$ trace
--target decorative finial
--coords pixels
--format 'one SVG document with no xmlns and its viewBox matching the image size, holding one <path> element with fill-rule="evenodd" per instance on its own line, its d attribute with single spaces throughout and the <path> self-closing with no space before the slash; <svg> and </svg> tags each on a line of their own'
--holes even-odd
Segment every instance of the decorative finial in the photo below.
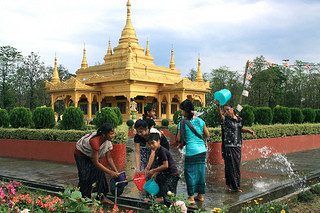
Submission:
<svg viewBox="0 0 320 213">
<path fill-rule="evenodd" d="M 148 39 L 147 42 L 147 46 L 145 55 L 148 56 L 150 56 L 150 53 Z"/>
<path fill-rule="evenodd" d="M 173 51 L 173 45 L 172 43 L 171 57 L 170 65 L 170 69 L 175 69 L 175 65 Z"/>
<path fill-rule="evenodd" d="M 81 68 L 86 69 L 88 66 L 87 62 L 86 55 L 85 43 L 84 43 L 83 58 L 81 66 Z"/>
<path fill-rule="evenodd" d="M 51 83 L 55 84 L 59 82 L 60 82 L 60 80 L 57 68 L 57 63 L 56 52 L 55 55 L 55 63 L 54 67 L 53 76 L 51 80 Z"/>
<path fill-rule="evenodd" d="M 112 55 L 111 42 L 109 37 L 109 44 L 107 54 L 108 56 Z"/>
<path fill-rule="evenodd" d="M 200 53 L 198 53 L 199 57 L 198 58 L 198 67 L 197 76 L 195 81 L 198 82 L 204 82 L 203 77 L 201 70 L 200 55 Z"/>
</svg>

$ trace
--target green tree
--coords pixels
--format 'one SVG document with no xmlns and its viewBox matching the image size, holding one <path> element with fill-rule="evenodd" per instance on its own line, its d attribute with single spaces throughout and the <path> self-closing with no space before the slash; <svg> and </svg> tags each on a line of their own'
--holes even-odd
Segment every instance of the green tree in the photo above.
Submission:
<svg viewBox="0 0 320 213">
<path fill-rule="evenodd" d="M 22 71 L 23 77 L 26 83 L 26 105 L 33 111 L 37 105 L 36 100 L 37 99 L 41 98 L 43 97 L 36 96 L 36 90 L 40 88 L 43 89 L 45 84 L 41 84 L 44 86 L 38 86 L 44 81 L 45 73 L 45 68 L 44 63 L 40 61 L 40 57 L 37 53 L 31 52 L 31 54 L 24 58 L 23 68 Z"/>
<path fill-rule="evenodd" d="M 12 107 L 13 103 L 14 92 L 12 84 L 13 78 L 15 71 L 17 68 L 17 63 L 21 60 L 22 56 L 20 52 L 18 52 L 16 48 L 9 46 L 1 46 L 0 49 L 0 102 L 0 107 L 5 109 L 10 108 Z"/>
<path fill-rule="evenodd" d="M 209 106 L 213 104 L 214 97 L 214 93 L 222 89 L 228 89 L 231 93 L 232 95 L 230 100 L 228 101 L 235 105 L 239 101 L 241 93 L 241 89 L 242 85 L 239 79 L 241 78 L 239 73 L 235 71 L 230 71 L 228 67 L 224 66 L 217 69 L 213 69 L 208 75 L 208 80 L 210 80 L 210 82 L 211 92 L 206 94 L 206 100 L 207 106 Z"/>
</svg>

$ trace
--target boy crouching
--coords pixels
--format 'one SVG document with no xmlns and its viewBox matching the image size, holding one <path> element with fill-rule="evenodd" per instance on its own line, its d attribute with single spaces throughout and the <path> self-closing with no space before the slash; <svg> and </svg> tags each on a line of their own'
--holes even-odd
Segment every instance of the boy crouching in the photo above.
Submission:
<svg viewBox="0 0 320 213">
<path fill-rule="evenodd" d="M 179 172 L 176 166 L 173 158 L 170 152 L 165 148 L 160 145 L 160 135 L 157 133 L 150 133 L 147 138 L 148 145 L 151 150 L 155 151 L 154 165 L 157 167 L 146 172 L 146 175 L 152 177 L 150 178 L 155 179 L 160 189 L 159 194 L 161 197 L 155 201 L 164 201 L 166 205 L 170 203 L 166 200 L 167 192 L 170 191 L 176 195 L 177 189 L 177 184 L 180 177 Z"/>
</svg>

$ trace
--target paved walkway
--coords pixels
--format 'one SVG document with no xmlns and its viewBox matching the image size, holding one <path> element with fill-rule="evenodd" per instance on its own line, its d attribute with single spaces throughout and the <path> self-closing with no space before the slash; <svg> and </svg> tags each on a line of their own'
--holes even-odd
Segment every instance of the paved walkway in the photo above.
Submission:
<svg viewBox="0 0 320 213">
<path fill-rule="evenodd" d="M 258 197 L 267 191 L 271 190 L 284 184 L 284 183 L 293 182 L 299 178 L 312 173 L 320 169 L 320 149 L 316 149 L 291 153 L 283 155 L 276 155 L 272 157 L 242 162 L 241 169 L 241 183 L 242 193 L 231 193 L 224 190 L 225 183 L 224 176 L 224 165 L 207 165 L 206 179 L 207 189 L 204 202 L 197 202 L 194 208 L 202 208 L 208 210 L 226 205 L 231 206 L 236 203 L 250 199 L 254 197 Z M 0 175 L 9 176 L 13 179 L 16 178 L 61 186 L 70 184 L 77 185 L 78 181 L 76 164 L 66 164 L 47 161 L 38 161 L 0 157 Z M 130 139 L 127 145 L 127 162 L 126 173 L 128 178 L 132 177 L 134 173 L 133 143 Z M 137 190 L 137 189 L 132 181 L 125 189 L 123 196 L 142 199 L 145 195 Z M 177 149 L 170 150 L 173 155 L 180 171 L 183 171 L 183 158 Z M 182 179 L 178 185 L 178 194 L 184 193 L 186 196 L 186 188 L 183 175 L 182 173 Z"/>
</svg>

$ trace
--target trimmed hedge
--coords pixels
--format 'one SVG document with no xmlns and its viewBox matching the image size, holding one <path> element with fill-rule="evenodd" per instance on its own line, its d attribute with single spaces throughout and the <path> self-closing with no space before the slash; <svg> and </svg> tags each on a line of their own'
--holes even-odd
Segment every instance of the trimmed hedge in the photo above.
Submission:
<svg viewBox="0 0 320 213">
<path fill-rule="evenodd" d="M 291 112 L 288 107 L 284 107 L 281 106 L 273 108 L 273 123 L 277 123 L 286 124 L 290 123 L 291 119 Z"/>
<path fill-rule="evenodd" d="M 130 119 L 126 121 L 126 124 L 131 130 L 134 124 L 134 121 L 131 119 Z"/>
<path fill-rule="evenodd" d="M 289 108 L 289 109 L 291 113 L 291 122 L 289 123 L 296 123 L 301 124 L 303 122 L 304 116 L 301 110 L 302 109 L 296 108 Z"/>
<path fill-rule="evenodd" d="M 84 121 L 84 115 L 80 108 L 72 106 L 70 106 L 66 109 L 65 109 L 61 122 L 62 129 L 69 130 L 73 129 L 78 130 L 83 128 L 85 124 Z"/>
<path fill-rule="evenodd" d="M 255 123 L 255 124 L 259 124 L 268 125 L 272 124 L 273 117 L 271 108 L 269 107 L 257 107 L 254 109 Z"/>
<path fill-rule="evenodd" d="M 112 108 L 117 116 L 118 122 L 117 126 L 124 124 L 123 123 L 123 117 L 119 108 L 117 107 L 111 107 L 111 110 Z"/>
<path fill-rule="evenodd" d="M 313 123 L 315 122 L 316 114 L 314 110 L 310 108 L 306 108 L 302 109 L 302 112 L 304 116 L 304 121 L 302 122 L 307 123 Z"/>
<path fill-rule="evenodd" d="M 75 142 L 77 141 L 86 134 L 96 131 L 96 130 L 68 130 L 46 129 L 38 129 L 16 128 L 0 128 L 0 138 L 5 139 L 10 139 L 33 140 L 39 140 L 56 141 Z M 115 135 L 112 141 L 114 144 L 126 143 L 128 139 L 128 128 L 126 125 L 122 125 L 115 129 Z"/>
<path fill-rule="evenodd" d="M 105 107 L 101 109 L 101 111 L 96 112 L 96 117 L 95 122 L 94 122 L 97 128 L 98 128 L 103 125 L 103 124 L 107 122 L 109 123 L 115 128 L 117 127 L 119 123 L 118 116 L 115 112 L 115 110 L 110 107 Z"/>
<path fill-rule="evenodd" d="M 182 117 L 181 112 L 181 110 L 177 110 L 174 114 L 173 119 L 174 123 L 177 124 L 179 123 Z"/>
<path fill-rule="evenodd" d="M 31 112 L 29 108 L 19 107 L 15 107 L 10 113 L 9 117 L 9 121 L 11 125 L 13 128 L 26 127 L 30 126 L 32 123 L 32 116 Z"/>
<path fill-rule="evenodd" d="M 316 114 L 315 123 L 320 123 L 320 109 L 316 109 L 314 110 Z"/>
<path fill-rule="evenodd" d="M 311 124 L 310 123 L 306 124 L 285 124 L 263 125 L 253 125 L 253 126 L 249 128 L 255 132 L 255 137 L 250 134 L 246 133 L 242 133 L 243 139 L 245 140 L 254 139 L 273 138 L 290 136 L 301 135 L 305 135 L 320 134 L 320 123 L 315 124 Z M 220 127 L 218 128 L 208 128 L 210 135 L 208 142 L 217 143 L 217 142 L 221 142 L 221 129 Z M 176 134 L 177 126 L 176 124 L 172 124 L 168 126 L 168 127 L 170 134 L 174 135 Z"/>
<path fill-rule="evenodd" d="M 54 127 L 56 122 L 55 119 L 55 114 L 52 108 L 50 107 L 37 107 L 34 111 L 32 115 L 32 119 L 34 123 L 36 129 L 50 128 Z"/>
<path fill-rule="evenodd" d="M 167 119 L 163 119 L 161 122 L 162 126 L 168 126 L 169 124 L 169 120 Z"/>
<path fill-rule="evenodd" d="M 9 127 L 9 116 L 6 109 L 0 109 L 0 127 Z"/>
<path fill-rule="evenodd" d="M 255 120 L 254 109 L 254 107 L 247 105 L 242 105 L 243 109 L 239 112 L 239 116 L 243 119 L 243 125 L 246 126 L 252 126 Z"/>
<path fill-rule="evenodd" d="M 216 127 L 220 125 L 220 119 L 217 113 L 217 107 L 215 104 L 214 106 L 206 107 L 196 107 L 195 110 L 196 111 L 202 115 L 197 116 L 200 118 L 204 121 L 205 121 L 207 127 Z"/>
</svg>

